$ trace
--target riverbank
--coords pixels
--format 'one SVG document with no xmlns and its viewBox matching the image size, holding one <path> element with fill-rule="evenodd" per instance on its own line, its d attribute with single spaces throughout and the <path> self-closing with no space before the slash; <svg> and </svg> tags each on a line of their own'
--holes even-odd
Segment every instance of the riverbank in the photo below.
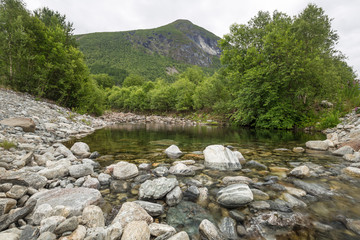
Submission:
<svg viewBox="0 0 360 240">
<path fill-rule="evenodd" d="M 269 156 L 282 154 L 296 158 L 304 158 L 303 151 L 313 151 L 301 148 L 288 149 L 280 148 L 258 154 L 261 160 L 250 160 L 253 153 L 241 153 L 232 147 L 212 146 L 192 152 L 183 152 L 170 142 L 156 143 L 158 149 L 150 158 L 127 162 L 125 156 L 100 156 L 84 143 L 78 142 L 67 148 L 61 143 L 72 138 L 79 138 L 114 122 L 76 114 L 50 103 L 39 101 L 30 96 L 7 91 L 0 91 L 0 121 L 11 118 L 6 124 L 0 123 L 0 142 L 2 143 L 0 161 L 0 239 L 126 239 L 137 234 L 146 239 L 189 239 L 188 233 L 180 230 L 184 225 L 191 226 L 190 237 L 197 239 L 201 236 L 205 239 L 265 239 L 279 236 L 291 238 L 296 236 L 309 237 L 316 231 L 325 232 L 337 231 L 330 222 L 339 221 L 357 237 L 360 222 L 353 216 L 330 216 L 326 219 L 312 219 L 305 211 L 320 206 L 324 207 L 323 202 L 335 202 L 341 194 L 342 183 L 335 182 L 334 178 L 356 186 L 359 182 L 357 176 L 349 173 L 346 168 L 359 169 L 358 152 L 346 150 L 343 163 L 321 165 L 310 162 L 293 162 L 284 167 L 265 161 Z M 329 130 L 328 140 L 307 144 L 309 148 L 336 152 L 335 148 L 354 142 L 359 124 L 358 115 L 349 115 L 344 121 L 345 125 Z M 161 121 L 165 124 L 187 124 L 186 120 L 165 119 L 154 117 L 151 121 Z M 140 117 L 128 114 L 129 123 L 148 121 L 149 117 Z M 14 117 L 22 119 L 21 126 L 8 126 L 15 123 Z M 356 198 L 345 196 L 345 200 L 357 204 Z M 100 167 L 98 162 L 112 160 L 104 167 Z M 345 155 L 351 158 L 352 162 L 347 161 Z M 313 154 L 324 154 L 318 150 Z M 161 160 L 153 163 L 153 158 Z M 217 219 L 211 213 L 217 213 Z"/>
</svg>

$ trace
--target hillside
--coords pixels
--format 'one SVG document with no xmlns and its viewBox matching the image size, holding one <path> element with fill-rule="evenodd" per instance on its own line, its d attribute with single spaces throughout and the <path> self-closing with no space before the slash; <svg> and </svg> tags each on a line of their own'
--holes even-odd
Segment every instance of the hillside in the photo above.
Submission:
<svg viewBox="0 0 360 240">
<path fill-rule="evenodd" d="M 133 73 L 141 75 L 152 81 L 158 77 L 165 77 L 174 73 L 180 72 L 192 65 L 196 65 L 202 67 L 206 72 L 212 72 L 220 67 L 220 50 L 218 47 L 217 42 L 220 38 L 208 31 L 200 27 L 193 24 L 187 20 L 179 20 L 161 27 L 153 29 L 118 32 L 109 32 L 85 34 L 76 36 L 80 49 L 84 53 L 86 61 L 92 73 L 106 73 L 122 81 L 128 74 Z"/>
</svg>

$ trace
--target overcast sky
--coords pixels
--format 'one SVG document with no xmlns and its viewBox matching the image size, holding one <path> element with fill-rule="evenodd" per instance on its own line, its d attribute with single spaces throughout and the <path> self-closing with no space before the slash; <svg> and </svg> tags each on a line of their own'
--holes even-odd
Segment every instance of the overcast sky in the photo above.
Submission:
<svg viewBox="0 0 360 240">
<path fill-rule="evenodd" d="M 272 12 L 276 10 L 286 13 L 291 16 L 298 14 L 306 7 L 309 2 L 314 3 L 323 8 L 328 16 L 333 19 L 332 26 L 338 33 L 340 37 L 339 43 L 337 49 L 342 51 L 348 58 L 349 65 L 352 66 L 359 76 L 360 70 L 360 0 L 314 0 L 310 1 L 304 0 L 24 0 L 28 9 L 32 10 L 46 6 L 61 13 L 66 15 L 68 21 L 73 22 L 75 29 L 75 34 L 95 32 L 114 31 L 122 31 L 138 29 L 145 29 L 158 27 L 169 23 L 179 19 L 187 19 L 200 26 L 214 33 L 220 37 L 229 32 L 229 26 L 234 23 L 244 24 L 257 14 L 259 10 Z"/>
</svg>

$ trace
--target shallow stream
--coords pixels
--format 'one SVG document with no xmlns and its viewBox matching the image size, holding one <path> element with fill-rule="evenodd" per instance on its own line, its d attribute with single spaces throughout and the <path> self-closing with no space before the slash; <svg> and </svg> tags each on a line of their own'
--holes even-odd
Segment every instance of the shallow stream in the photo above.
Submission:
<svg viewBox="0 0 360 240">
<path fill-rule="evenodd" d="M 222 187 L 221 179 L 226 176 L 234 176 L 239 175 L 251 178 L 265 192 L 270 196 L 270 200 L 274 200 L 280 197 L 282 193 L 271 187 L 263 187 L 262 183 L 270 176 L 276 176 L 280 179 L 277 183 L 284 186 L 294 186 L 285 178 L 286 174 L 279 168 L 286 168 L 290 170 L 299 165 L 308 164 L 313 173 L 312 177 L 307 178 L 302 181 L 320 184 L 335 194 L 331 197 L 305 197 L 301 199 L 307 204 L 306 208 L 292 209 L 305 214 L 309 214 L 311 221 L 318 222 L 331 226 L 333 230 L 322 230 L 316 227 L 299 230 L 284 234 L 277 234 L 276 239 L 359 239 L 360 236 L 349 230 L 342 223 L 337 220 L 337 216 L 341 215 L 347 218 L 360 219 L 360 181 L 345 176 L 340 172 L 346 163 L 340 158 L 327 153 L 315 151 L 306 151 L 306 153 L 296 153 L 291 150 L 295 147 L 305 147 L 305 142 L 309 140 L 322 140 L 326 137 L 322 134 L 306 134 L 302 132 L 226 128 L 206 126 L 183 126 L 152 124 L 122 124 L 102 129 L 78 141 L 86 142 L 90 147 L 91 151 L 98 151 L 102 157 L 97 159 L 102 169 L 115 162 L 122 161 L 128 161 L 136 164 L 145 163 L 152 163 L 152 170 L 157 166 L 170 166 L 174 160 L 168 159 L 163 151 L 172 144 L 178 145 L 182 152 L 187 153 L 181 160 L 192 159 L 203 164 L 199 151 L 203 151 L 207 145 L 218 144 L 229 146 L 241 152 L 247 161 L 254 160 L 267 166 L 268 170 L 260 170 L 244 168 L 240 171 L 225 172 L 206 169 L 196 171 L 195 179 L 203 183 L 209 190 L 209 203 L 202 206 L 207 217 L 219 221 L 221 217 L 229 215 L 229 211 L 218 206 L 214 200 L 217 190 Z M 198 236 L 197 225 L 200 220 L 185 214 L 184 219 L 173 219 L 173 216 L 163 215 L 155 220 L 161 222 L 170 222 L 179 230 L 184 230 L 191 234 L 195 240 Z M 108 188 L 102 190 L 105 199 L 113 206 L 118 206 L 125 201 L 132 201 L 137 199 L 139 185 L 133 183 L 128 191 L 124 193 L 112 194 Z M 250 217 L 254 214 L 246 206 L 237 210 Z M 183 189 L 190 177 L 177 177 Z M 167 210 L 168 214 L 176 212 L 176 209 Z M 193 221 L 185 222 L 192 218 Z"/>
</svg>

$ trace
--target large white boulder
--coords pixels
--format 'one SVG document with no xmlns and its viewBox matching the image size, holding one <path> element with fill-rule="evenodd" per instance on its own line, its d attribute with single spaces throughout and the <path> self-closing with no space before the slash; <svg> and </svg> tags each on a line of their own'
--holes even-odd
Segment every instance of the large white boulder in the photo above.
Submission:
<svg viewBox="0 0 360 240">
<path fill-rule="evenodd" d="M 205 167 L 213 169 L 222 170 L 237 170 L 241 169 L 241 165 L 238 158 L 236 154 L 226 147 L 225 147 L 221 145 L 211 145 L 207 147 L 206 147 L 204 151 L 203 151 L 205 159 Z"/>
</svg>

